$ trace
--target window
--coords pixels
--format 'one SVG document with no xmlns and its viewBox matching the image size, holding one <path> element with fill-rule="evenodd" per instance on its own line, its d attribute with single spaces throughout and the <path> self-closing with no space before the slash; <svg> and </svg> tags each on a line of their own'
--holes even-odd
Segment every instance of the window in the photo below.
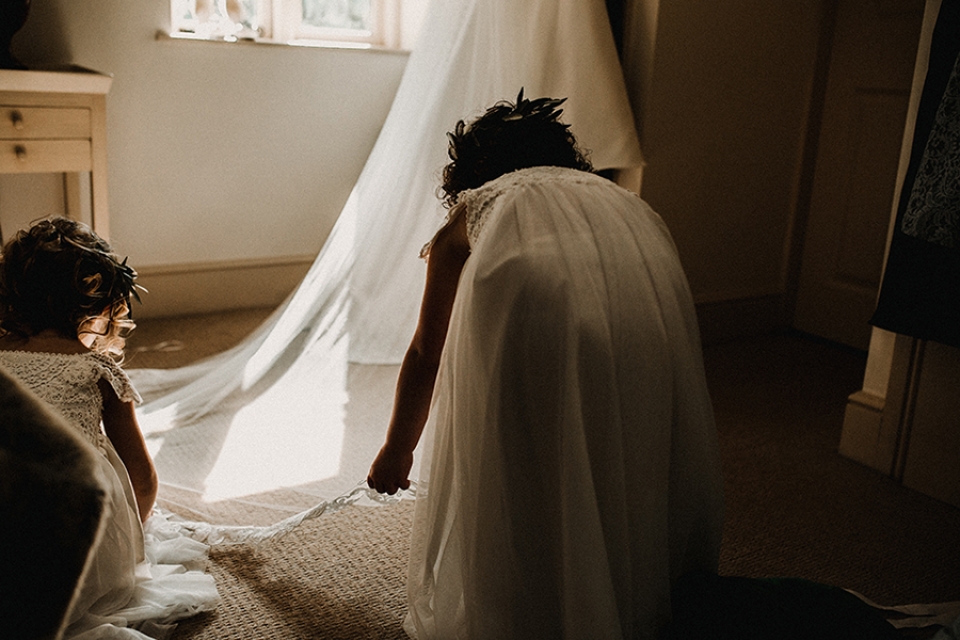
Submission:
<svg viewBox="0 0 960 640">
<path fill-rule="evenodd" d="M 278 42 L 321 42 L 338 43 L 343 46 L 381 46 L 393 48 L 409 47 L 412 37 L 409 32 L 410 16 L 400 16 L 401 1 L 406 13 L 411 0 L 171 0 L 171 35 L 181 35 L 207 39 L 243 40 L 262 40 Z"/>
</svg>

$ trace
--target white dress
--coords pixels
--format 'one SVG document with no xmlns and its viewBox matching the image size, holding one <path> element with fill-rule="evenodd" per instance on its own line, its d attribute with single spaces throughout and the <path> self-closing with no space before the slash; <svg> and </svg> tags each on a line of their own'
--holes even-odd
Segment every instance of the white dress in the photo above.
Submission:
<svg viewBox="0 0 960 640">
<path fill-rule="evenodd" d="M 407 632 L 422 639 L 653 638 L 669 617 L 671 584 L 687 570 L 717 568 L 722 524 L 722 491 L 714 419 L 704 377 L 698 329 L 692 299 L 671 238 L 661 219 L 637 196 L 595 175 L 568 169 L 541 167 L 516 171 L 463 194 L 472 251 L 461 276 L 424 441 L 408 580 Z"/>
<path fill-rule="evenodd" d="M 125 467 L 114 447 L 101 428 L 102 400 L 98 386 L 101 377 L 108 381 L 120 400 L 138 402 L 140 398 L 124 371 L 109 357 L 97 353 L 67 354 L 15 351 L 0 351 L 0 365 L 56 410 L 101 453 L 101 472 L 111 486 L 108 522 L 97 546 L 71 613 L 64 638 L 88 640 L 96 638 L 153 638 L 165 636 L 173 629 L 171 622 L 216 607 L 219 597 L 212 577 L 192 568 L 201 564 L 207 554 L 208 546 L 180 535 L 174 524 L 157 513 L 141 526 L 134 492 Z"/>
</svg>

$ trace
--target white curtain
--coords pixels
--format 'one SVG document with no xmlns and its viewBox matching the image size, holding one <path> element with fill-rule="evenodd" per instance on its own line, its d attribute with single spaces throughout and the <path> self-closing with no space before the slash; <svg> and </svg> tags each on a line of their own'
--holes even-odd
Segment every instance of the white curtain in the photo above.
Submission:
<svg viewBox="0 0 960 640">
<path fill-rule="evenodd" d="M 598 169 L 635 167 L 642 163 L 638 139 L 603 0 L 433 0 L 381 134 L 333 230 L 304 281 L 276 313 L 243 344 L 206 362 L 174 371 L 133 370 L 134 381 L 146 401 L 138 413 L 161 476 L 161 505 L 188 515 L 234 524 L 268 524 L 284 512 L 293 513 L 343 494 L 361 482 L 385 432 L 397 367 L 415 327 L 425 270 L 417 252 L 441 224 L 445 213 L 436 196 L 440 171 L 446 162 L 446 134 L 460 118 L 470 119 L 498 100 L 513 100 L 522 86 L 527 97 L 567 97 L 563 115 Z"/>
</svg>

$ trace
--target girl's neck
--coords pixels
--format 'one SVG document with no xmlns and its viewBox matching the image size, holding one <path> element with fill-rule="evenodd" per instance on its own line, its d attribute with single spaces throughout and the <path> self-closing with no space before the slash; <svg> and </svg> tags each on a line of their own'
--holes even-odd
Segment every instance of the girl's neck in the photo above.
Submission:
<svg viewBox="0 0 960 640">
<path fill-rule="evenodd" d="M 76 338 L 67 337 L 53 330 L 44 330 L 37 334 L 24 338 L 10 334 L 0 337 L 0 350 L 71 354 L 78 354 L 90 351 Z"/>
</svg>

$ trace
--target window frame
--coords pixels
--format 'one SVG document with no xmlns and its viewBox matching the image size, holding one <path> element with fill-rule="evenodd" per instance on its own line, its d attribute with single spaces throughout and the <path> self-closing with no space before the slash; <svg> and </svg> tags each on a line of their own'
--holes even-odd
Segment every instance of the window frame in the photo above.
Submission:
<svg viewBox="0 0 960 640">
<path fill-rule="evenodd" d="M 403 48 L 404 44 L 401 0 L 370 0 L 370 30 L 361 30 L 303 25 L 303 13 L 302 0 L 256 0 L 257 12 L 257 31 L 236 29 L 232 33 L 211 23 L 207 24 L 196 21 L 185 21 L 178 15 L 178 9 L 191 0 L 171 0 L 171 36 L 202 39 L 234 41 L 238 39 L 277 43 L 398 49 Z"/>
</svg>

